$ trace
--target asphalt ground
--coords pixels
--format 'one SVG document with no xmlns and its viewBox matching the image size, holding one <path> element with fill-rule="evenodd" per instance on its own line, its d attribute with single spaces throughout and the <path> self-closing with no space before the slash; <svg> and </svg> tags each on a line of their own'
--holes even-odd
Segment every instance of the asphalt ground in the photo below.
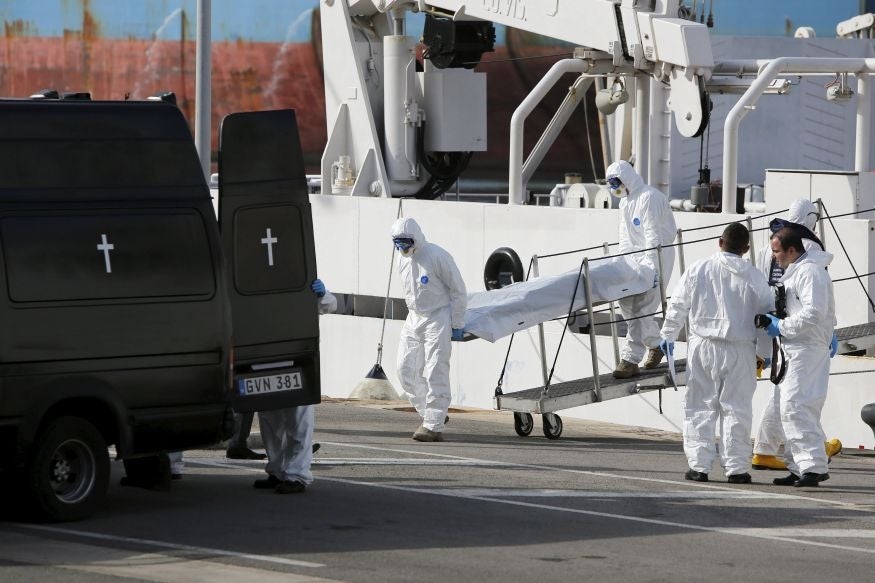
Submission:
<svg viewBox="0 0 875 583">
<path fill-rule="evenodd" d="M 115 461 L 106 509 L 86 521 L 53 525 L 0 521 L 0 581 L 161 581 L 257 582 L 342 581 L 355 582 L 542 581 L 685 581 L 722 580 L 759 581 L 869 581 L 875 559 L 875 458 L 871 451 L 846 451 L 832 459 L 830 480 L 810 489 L 772 486 L 771 480 L 785 472 L 753 471 L 754 485 L 729 485 L 717 466 L 707 484 L 685 481 L 686 464 L 678 434 L 567 419 L 561 440 L 543 438 L 538 418 L 531 437 L 516 436 L 510 413 L 451 409 L 445 443 L 419 443 L 410 438 L 420 419 L 403 404 L 327 401 L 317 407 L 316 440 L 322 445 L 313 462 L 315 481 L 303 495 L 252 489 L 253 480 L 263 476 L 263 462 L 226 460 L 223 449 L 186 451 L 186 474 L 165 493 L 118 486 L 122 465 Z"/>
</svg>

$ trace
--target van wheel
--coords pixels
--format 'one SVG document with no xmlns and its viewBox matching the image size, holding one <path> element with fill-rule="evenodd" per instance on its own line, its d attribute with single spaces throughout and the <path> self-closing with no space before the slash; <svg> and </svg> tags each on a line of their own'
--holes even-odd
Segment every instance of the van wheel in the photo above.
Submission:
<svg viewBox="0 0 875 583">
<path fill-rule="evenodd" d="M 109 458 L 106 444 L 102 434 L 90 423 L 77 417 L 61 417 L 52 422 L 44 432 L 38 436 L 27 464 L 26 473 L 27 490 L 33 511 L 38 519 L 53 521 L 69 521 L 82 519 L 91 515 L 101 507 L 105 499 L 109 480 Z"/>
</svg>

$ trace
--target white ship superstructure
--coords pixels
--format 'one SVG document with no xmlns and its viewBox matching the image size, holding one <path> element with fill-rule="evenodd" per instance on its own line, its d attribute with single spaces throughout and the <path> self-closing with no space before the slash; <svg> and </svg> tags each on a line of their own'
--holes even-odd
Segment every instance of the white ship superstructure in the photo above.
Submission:
<svg viewBox="0 0 875 583">
<path fill-rule="evenodd" d="M 871 274 L 875 257 L 872 232 L 875 202 L 870 153 L 872 42 L 867 39 L 709 39 L 707 30 L 672 17 L 675 2 L 627 3 L 591 0 L 587 19 L 566 28 L 573 10 L 568 2 L 527 2 L 522 12 L 490 12 L 491 2 L 382 2 L 337 0 L 322 7 L 329 142 L 323 160 L 322 193 L 312 195 L 320 277 L 348 301 L 345 313 L 322 318 L 323 382 L 327 395 L 345 398 L 373 363 L 382 327 L 383 302 L 392 263 L 389 227 L 398 215 L 415 217 L 427 236 L 453 253 L 471 292 L 484 289 L 483 267 L 493 250 L 509 246 L 528 264 L 535 255 L 540 275 L 557 274 L 616 251 L 618 215 L 609 198 L 595 186 L 562 188 L 552 194 L 550 206 L 533 206 L 525 185 L 532 169 L 590 84 L 620 82 L 627 98 L 609 118 L 612 158 L 633 158 L 643 177 L 675 198 L 695 183 L 701 156 L 715 178 L 723 175 L 722 207 L 744 213 L 676 212 L 682 255 L 665 287 L 669 292 L 684 265 L 712 253 L 723 224 L 744 220 L 754 229 L 753 248 L 765 245 L 768 221 L 800 196 L 821 201 L 831 219 L 818 228 L 836 259 L 829 271 L 836 282 L 838 327 L 861 326 L 873 321 Z M 436 69 L 427 61 L 424 71 L 415 72 L 412 39 L 404 33 L 405 10 L 419 10 L 455 23 L 490 19 L 580 43 L 574 58 L 561 61 L 518 109 L 508 133 L 511 144 L 507 203 L 465 202 L 473 197 L 451 192 L 436 200 L 389 197 L 417 192 L 429 175 L 415 161 L 417 120 L 462 132 L 441 134 L 446 142 L 478 148 L 476 123 L 459 124 L 454 114 L 475 121 L 481 108 L 478 74 L 468 69 Z M 503 393 L 543 386 L 549 368 L 552 383 L 593 377 L 595 360 L 600 375 L 615 367 L 615 343 L 606 326 L 598 326 L 593 360 L 591 337 L 573 322 L 563 340 L 564 319 L 538 326 L 516 334 L 509 352 L 507 338 L 493 344 L 480 340 L 455 345 L 452 366 L 453 402 L 457 405 L 492 407 L 500 373 Z M 865 356 L 840 356 L 833 360 L 829 398 L 823 414 L 825 431 L 851 445 L 872 443 L 872 431 L 860 419 L 860 407 L 875 400 L 875 361 Z M 677 391 L 647 392 L 566 410 L 563 415 L 679 431 L 683 386 Z M 523 160 L 521 138 L 526 114 L 552 82 L 571 81 L 569 95 L 532 152 Z M 393 281 L 382 358 L 392 382 L 402 294 Z M 355 181 L 331 195 L 338 160 L 354 167 Z M 708 112 L 696 108 L 700 90 L 708 91 L 714 104 L 709 127 L 689 123 Z M 843 347 L 843 352 L 868 349 L 869 331 L 864 326 Z M 705 210 L 701 201 L 678 199 L 676 208 Z M 761 406 L 769 392 L 761 389 L 755 397 L 755 408 Z M 735 185 L 742 185 L 747 201 L 737 202 Z M 581 248 L 589 251 L 542 258 Z M 595 323 L 608 319 L 602 309 Z"/>
</svg>

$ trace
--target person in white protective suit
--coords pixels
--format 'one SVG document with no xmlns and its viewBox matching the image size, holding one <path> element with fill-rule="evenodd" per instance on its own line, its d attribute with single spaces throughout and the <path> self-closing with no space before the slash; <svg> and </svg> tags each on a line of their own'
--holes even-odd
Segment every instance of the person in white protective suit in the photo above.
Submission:
<svg viewBox="0 0 875 583">
<path fill-rule="evenodd" d="M 255 480 L 253 486 L 258 489 L 273 489 L 280 494 L 303 493 L 313 481 L 311 469 L 313 451 L 314 405 L 307 405 L 259 412 L 259 425 L 268 460 L 265 469 L 269 477 Z M 337 299 L 325 287 L 321 280 L 317 279 L 311 283 L 311 288 L 319 298 L 318 308 L 320 314 L 333 313 L 337 308 Z"/>
<path fill-rule="evenodd" d="M 683 400 L 684 417 L 683 430 L 684 448 L 689 467 L 684 478 L 705 483 L 716 456 L 715 435 L 719 422 L 721 438 L 721 464 L 729 483 L 751 483 L 751 450 L 752 400 L 756 384 L 753 367 L 756 361 L 757 336 L 761 337 L 761 351 L 765 352 L 767 344 L 754 325 L 755 316 L 773 310 L 774 300 L 764 276 L 741 256 L 749 250 L 749 231 L 738 222 L 726 226 L 719 241 L 720 251 L 711 257 L 696 262 L 684 273 L 673 291 L 661 332 L 665 354 L 673 354 L 673 344 L 688 318 L 687 392 Z"/>
<path fill-rule="evenodd" d="M 443 441 L 443 432 L 451 399 L 449 372 L 452 340 L 462 340 L 467 299 L 466 288 L 460 272 L 451 255 L 438 245 L 427 242 L 417 222 L 411 218 L 401 218 L 394 223 L 391 231 L 393 243 L 400 254 L 397 267 L 409 312 L 400 334 L 397 356 L 397 370 L 401 385 L 408 399 L 423 420 L 412 436 L 416 441 Z"/>
<path fill-rule="evenodd" d="M 831 253 L 813 249 L 806 252 L 800 234 L 791 228 L 783 228 L 773 235 L 770 242 L 776 260 L 784 270 L 781 280 L 786 291 L 787 315 L 783 320 L 769 314 L 770 323 L 766 331 L 770 337 L 781 337 L 787 364 L 786 374 L 779 385 L 780 399 L 780 413 L 785 439 L 784 459 L 790 472 L 789 476 L 773 480 L 774 485 L 792 485 L 798 487 L 812 487 L 828 479 L 828 459 L 824 447 L 825 436 L 819 419 L 827 394 L 830 365 L 831 340 L 836 322 L 833 284 L 826 269 L 833 257 Z"/>
<path fill-rule="evenodd" d="M 777 386 L 771 385 L 772 394 L 763 409 L 754 444 L 752 463 L 753 469 L 766 470 L 783 470 L 788 467 L 778 455 L 780 447 L 785 441 L 779 411 L 780 392 Z M 819 213 L 817 205 L 806 199 L 796 199 L 791 203 L 786 220 L 775 219 L 770 223 L 771 234 L 787 225 L 799 231 L 805 250 L 825 250 L 822 243 L 814 232 Z M 756 265 L 767 278 L 770 286 L 774 286 L 785 272 L 775 259 L 769 242 L 759 252 L 756 259 Z M 828 459 L 842 450 L 842 445 L 839 439 L 831 439 L 824 444 Z M 834 336 L 830 355 L 834 355 L 837 348 L 837 340 Z M 760 364 L 767 365 L 768 359 Z"/>
<path fill-rule="evenodd" d="M 616 378 L 630 378 L 639 374 L 639 363 L 646 357 L 643 363 L 644 368 L 653 368 L 661 362 L 663 354 L 658 347 L 660 340 L 655 314 L 660 310 L 661 296 L 659 285 L 659 259 L 655 247 L 671 245 L 676 235 L 676 224 L 666 195 L 645 183 L 642 178 L 628 162 L 621 160 L 610 165 L 606 172 L 606 178 L 614 194 L 625 195 L 620 203 L 621 217 L 619 228 L 619 252 L 644 251 L 633 256 L 642 269 L 651 270 L 654 275 L 654 287 L 644 293 L 619 299 L 618 303 L 627 325 L 626 343 L 621 352 L 621 361 L 612 375 Z M 662 250 L 662 264 L 666 282 L 672 271 L 674 260 L 674 249 L 670 247 Z"/>
</svg>

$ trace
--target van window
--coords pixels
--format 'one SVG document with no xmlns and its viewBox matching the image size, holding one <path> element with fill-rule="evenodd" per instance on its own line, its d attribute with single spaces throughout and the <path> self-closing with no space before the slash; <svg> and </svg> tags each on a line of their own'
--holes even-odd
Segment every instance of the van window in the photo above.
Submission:
<svg viewBox="0 0 875 583">
<path fill-rule="evenodd" d="M 9 297 L 14 302 L 116 300 L 186 296 L 212 298 L 216 286 L 204 223 L 199 213 L 193 210 L 150 211 L 132 210 L 121 214 L 117 211 L 97 214 L 57 213 L 9 216 L 0 219 L 0 233 Z"/>
<path fill-rule="evenodd" d="M 234 265 L 234 280 L 237 291 L 242 294 L 255 294 L 302 289 L 308 282 L 305 258 L 304 229 L 300 208 L 292 205 L 273 205 L 253 207 L 241 207 L 234 213 L 234 239 L 233 243 Z"/>
</svg>

